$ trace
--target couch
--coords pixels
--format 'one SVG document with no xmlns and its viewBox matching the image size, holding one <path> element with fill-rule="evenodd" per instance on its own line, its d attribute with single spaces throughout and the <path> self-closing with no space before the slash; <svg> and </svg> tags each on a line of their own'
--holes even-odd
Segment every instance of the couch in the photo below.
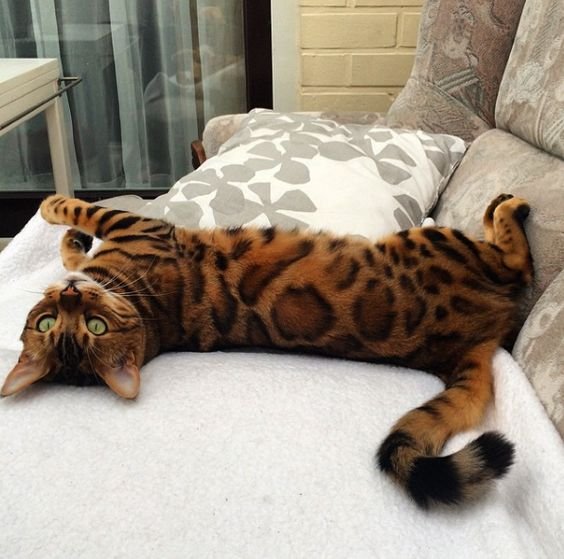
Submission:
<svg viewBox="0 0 564 559">
<path fill-rule="evenodd" d="M 564 3 L 549 0 L 431 0 L 424 7 L 416 63 L 407 85 L 387 114 L 323 114 L 338 121 L 382 124 L 456 134 L 471 144 L 432 213 L 436 221 L 480 236 L 482 212 L 491 198 L 504 191 L 527 198 L 533 208 L 526 225 L 536 266 L 535 282 L 523 301 L 518 336 L 510 352 L 500 349 L 494 358 L 495 400 L 480 428 L 453 437 L 444 452 L 454 452 L 486 430 L 499 430 L 515 443 L 517 460 L 507 477 L 494 485 L 486 497 L 464 508 L 421 510 L 376 467 L 373 454 L 397 418 L 443 390 L 439 379 L 408 369 L 306 355 L 245 351 L 164 354 L 143 367 L 141 393 L 135 401 L 122 401 L 105 388 L 35 385 L 20 395 L 0 400 L 0 548 L 4 557 L 234 558 L 503 557 L 564 557 L 564 486 L 560 480 L 564 462 L 564 198 L 564 48 Z M 8 372 L 22 348 L 17 339 L 27 313 L 45 285 L 63 275 L 57 247 L 65 228 L 49 226 L 36 215 L 0 255 L 0 370 Z M 229 115 L 209 121 L 202 144 L 210 160 L 244 120 L 244 115 Z M 112 207 L 144 211 L 144 200 L 123 198 L 106 202 Z"/>
</svg>

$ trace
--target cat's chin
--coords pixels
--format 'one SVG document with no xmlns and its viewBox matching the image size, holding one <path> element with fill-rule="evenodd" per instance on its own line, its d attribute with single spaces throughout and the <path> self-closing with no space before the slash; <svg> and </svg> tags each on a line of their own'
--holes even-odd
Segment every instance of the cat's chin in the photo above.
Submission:
<svg viewBox="0 0 564 559">
<path fill-rule="evenodd" d="M 60 369 L 48 375 L 44 379 L 44 381 L 59 384 L 78 386 L 90 386 L 103 385 L 105 384 L 101 378 L 96 374 L 92 372 L 87 372 L 74 370 L 70 369 Z"/>
</svg>

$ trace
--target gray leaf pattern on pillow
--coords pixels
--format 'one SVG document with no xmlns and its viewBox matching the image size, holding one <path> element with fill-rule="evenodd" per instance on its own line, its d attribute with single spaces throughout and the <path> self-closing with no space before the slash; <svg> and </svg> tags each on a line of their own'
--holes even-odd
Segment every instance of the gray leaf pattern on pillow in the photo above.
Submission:
<svg viewBox="0 0 564 559">
<path fill-rule="evenodd" d="M 246 165 L 252 169 L 257 172 L 268 170 L 278 166 L 279 163 L 274 159 L 270 159 L 262 158 L 260 159 L 254 158 L 246 160 Z"/>
<path fill-rule="evenodd" d="M 381 177 L 388 183 L 392 185 L 397 185 L 406 180 L 411 176 L 409 172 L 404 170 L 396 165 L 389 163 L 385 161 L 377 160 L 376 165 Z"/>
<path fill-rule="evenodd" d="M 219 210 L 219 212 L 229 215 L 241 214 L 244 210 L 246 201 L 242 191 L 238 188 L 227 183 L 219 185 L 215 198 L 210 202 L 210 206 L 214 211 Z"/>
<path fill-rule="evenodd" d="M 319 137 L 312 134 L 313 130 L 308 128 L 309 133 L 299 132 L 294 132 L 289 134 L 289 142 L 286 142 L 286 144 L 295 145 L 304 145 L 315 146 L 320 147 L 325 141 Z M 322 133 L 318 133 L 327 136 L 327 132 Z M 311 154 L 312 158 L 317 152 Z"/>
<path fill-rule="evenodd" d="M 295 139 L 298 135 L 290 135 L 290 140 L 281 142 L 281 145 L 284 150 L 283 153 L 283 157 L 291 159 L 296 158 L 307 159 L 311 159 L 319 153 L 317 139 L 310 136 L 310 137 L 303 135 L 299 136 L 300 139 L 296 141 Z"/>
<path fill-rule="evenodd" d="M 257 171 L 271 169 L 280 166 L 280 168 L 274 176 L 284 182 L 291 184 L 302 184 L 307 183 L 310 177 L 309 171 L 306 165 L 296 160 L 297 158 L 304 159 L 310 159 L 319 153 L 317 146 L 308 145 L 306 136 L 291 135 L 294 139 L 298 136 L 299 140 L 296 144 L 291 141 L 284 141 L 279 145 L 283 148 L 280 152 L 274 144 L 267 142 L 258 144 L 247 151 L 249 153 L 263 157 L 265 159 L 251 159 L 246 162 L 253 169 Z"/>
<path fill-rule="evenodd" d="M 401 229 L 408 229 L 412 227 L 413 223 L 406 212 L 402 208 L 397 208 L 394 212 L 394 217 L 398 223 Z"/>
<path fill-rule="evenodd" d="M 431 150 L 425 150 L 428 158 L 435 166 L 439 172 L 439 173 L 444 174 L 444 169 L 449 163 L 448 159 L 443 152 Z"/>
<path fill-rule="evenodd" d="M 375 190 L 384 184 L 396 191 L 387 194 L 390 206 L 385 206 L 401 229 L 420 224 L 429 209 L 429 200 L 421 196 L 421 188 L 411 175 L 422 164 L 428 177 L 433 163 L 443 181 L 463 154 L 464 148 L 462 140 L 436 138 L 422 132 L 386 129 L 374 126 L 346 125 L 304 113 L 282 114 L 264 110 L 254 110 L 242 121 L 239 131 L 222 146 L 217 156 L 208 160 L 204 166 L 180 181 L 169 193 L 147 205 L 146 215 L 156 214 L 161 207 L 168 220 L 188 226 L 197 226 L 202 223 L 210 224 L 211 216 L 218 226 L 239 225 L 266 218 L 272 224 L 290 227 L 311 225 L 307 215 L 317 213 L 325 195 L 319 188 L 324 178 L 312 185 L 311 164 L 318 174 L 320 169 L 330 169 L 359 160 L 355 171 L 361 181 L 370 181 L 373 175 Z M 365 204 L 364 200 L 347 194 L 349 203 Z M 444 148 L 449 140 L 455 148 L 443 153 L 439 140 Z M 372 196 L 372 191 L 364 188 L 362 196 Z M 238 154 L 236 159 L 226 156 L 232 150 Z M 394 213 L 393 199 L 401 206 Z M 307 188 L 317 188 L 315 196 Z M 348 215 L 354 215 L 354 209 L 348 209 Z M 331 196 L 335 195 L 334 185 L 328 184 L 333 190 Z M 225 164 L 221 164 L 224 153 Z"/>
<path fill-rule="evenodd" d="M 401 228 L 409 228 L 413 224 L 422 222 L 424 218 L 424 215 L 417 200 L 409 195 L 403 194 L 394 196 L 395 200 L 400 204 L 405 212 L 400 209 L 396 210 L 396 219 L 403 224 L 408 223 L 411 219 L 411 224 Z"/>
<path fill-rule="evenodd" d="M 255 193 L 260 198 L 262 203 L 261 210 L 268 218 L 271 225 L 281 226 L 285 228 L 302 227 L 307 226 L 307 223 L 295 218 L 286 215 L 280 212 L 286 210 L 302 212 L 314 212 L 317 208 L 306 194 L 300 190 L 294 190 L 285 192 L 276 203 L 272 203 L 271 196 L 271 185 L 268 183 L 257 183 L 249 186 L 249 189 Z"/>
<path fill-rule="evenodd" d="M 383 148 L 384 149 L 379 152 L 378 157 L 388 159 L 395 159 L 401 161 L 407 165 L 413 167 L 416 165 L 415 161 L 403 150 L 397 146 L 390 144 Z"/>
<path fill-rule="evenodd" d="M 364 154 L 358 149 L 351 145 L 345 145 L 341 142 L 335 141 L 329 141 L 320 146 L 319 151 L 320 155 L 329 159 L 332 159 L 336 161 L 349 161 L 355 158 L 362 157 Z"/>
<path fill-rule="evenodd" d="M 171 221 L 178 223 L 183 223 L 187 227 L 198 227 L 200 221 L 203 216 L 203 210 L 198 203 L 191 201 L 185 202 L 169 202 L 168 209 L 167 218 Z"/>
<path fill-rule="evenodd" d="M 308 182 L 310 178 L 309 170 L 305 164 L 295 161 L 290 158 L 284 158 L 280 165 L 280 169 L 274 176 L 278 179 L 284 182 L 295 185 L 300 184 L 304 184 Z"/>
<path fill-rule="evenodd" d="M 224 186 L 218 190 L 218 196 L 209 204 L 213 211 L 214 219 L 216 224 L 221 227 L 227 227 L 236 226 L 242 223 L 246 223 L 251 221 L 263 213 L 264 208 L 261 204 L 244 199 L 243 193 L 239 191 L 243 203 L 238 207 L 233 203 L 225 205 L 225 201 L 232 202 L 223 191 L 228 187 Z"/>
<path fill-rule="evenodd" d="M 274 160 L 278 159 L 281 155 L 279 151 L 273 143 L 265 142 L 256 145 L 248 150 L 248 153 L 260 156 L 265 158 Z"/>
<path fill-rule="evenodd" d="M 255 172 L 244 165 L 226 165 L 221 169 L 225 176 L 227 176 L 231 182 L 240 182 L 245 183 L 251 180 L 255 176 Z"/>
</svg>

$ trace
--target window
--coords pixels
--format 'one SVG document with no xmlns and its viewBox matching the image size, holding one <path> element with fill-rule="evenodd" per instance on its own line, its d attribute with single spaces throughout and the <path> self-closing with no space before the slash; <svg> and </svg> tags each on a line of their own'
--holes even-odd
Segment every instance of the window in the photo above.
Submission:
<svg viewBox="0 0 564 559">
<path fill-rule="evenodd" d="M 22 0 L 0 4 L 0 57 L 59 58 L 64 75 L 82 77 L 84 81 L 64 97 L 74 189 L 81 198 L 92 199 L 130 193 L 151 197 L 164 191 L 191 169 L 190 143 L 201 135 L 205 122 L 219 114 L 243 112 L 255 106 L 272 107 L 272 79 L 269 0 L 98 0 Z M 40 200 L 54 188 L 44 119 L 41 115 L 0 137 L 0 237 L 13 235 L 34 212 Z"/>
</svg>

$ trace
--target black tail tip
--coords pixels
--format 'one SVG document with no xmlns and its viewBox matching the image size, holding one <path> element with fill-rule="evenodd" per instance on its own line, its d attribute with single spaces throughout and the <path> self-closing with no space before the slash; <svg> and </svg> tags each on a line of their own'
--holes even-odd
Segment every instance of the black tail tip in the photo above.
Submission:
<svg viewBox="0 0 564 559">
<path fill-rule="evenodd" d="M 498 432 L 492 431 L 483 434 L 469 445 L 473 452 L 479 457 L 483 464 L 483 466 L 493 472 L 493 478 L 500 478 L 506 474 L 514 462 L 514 445 Z"/>
<path fill-rule="evenodd" d="M 507 473 L 514 461 L 514 445 L 498 432 L 487 432 L 453 455 L 442 457 L 419 457 L 413 463 L 407 483 L 407 490 L 418 505 L 424 508 L 428 508 L 430 504 L 440 504 L 453 505 L 480 496 L 487 488 L 491 480 L 501 477 Z"/>
<path fill-rule="evenodd" d="M 421 508 L 428 508 L 431 503 L 456 504 L 463 500 L 462 483 L 456 467 L 450 455 L 445 457 L 420 457 L 414 461 L 407 484 L 407 490 L 410 495 Z"/>
</svg>

